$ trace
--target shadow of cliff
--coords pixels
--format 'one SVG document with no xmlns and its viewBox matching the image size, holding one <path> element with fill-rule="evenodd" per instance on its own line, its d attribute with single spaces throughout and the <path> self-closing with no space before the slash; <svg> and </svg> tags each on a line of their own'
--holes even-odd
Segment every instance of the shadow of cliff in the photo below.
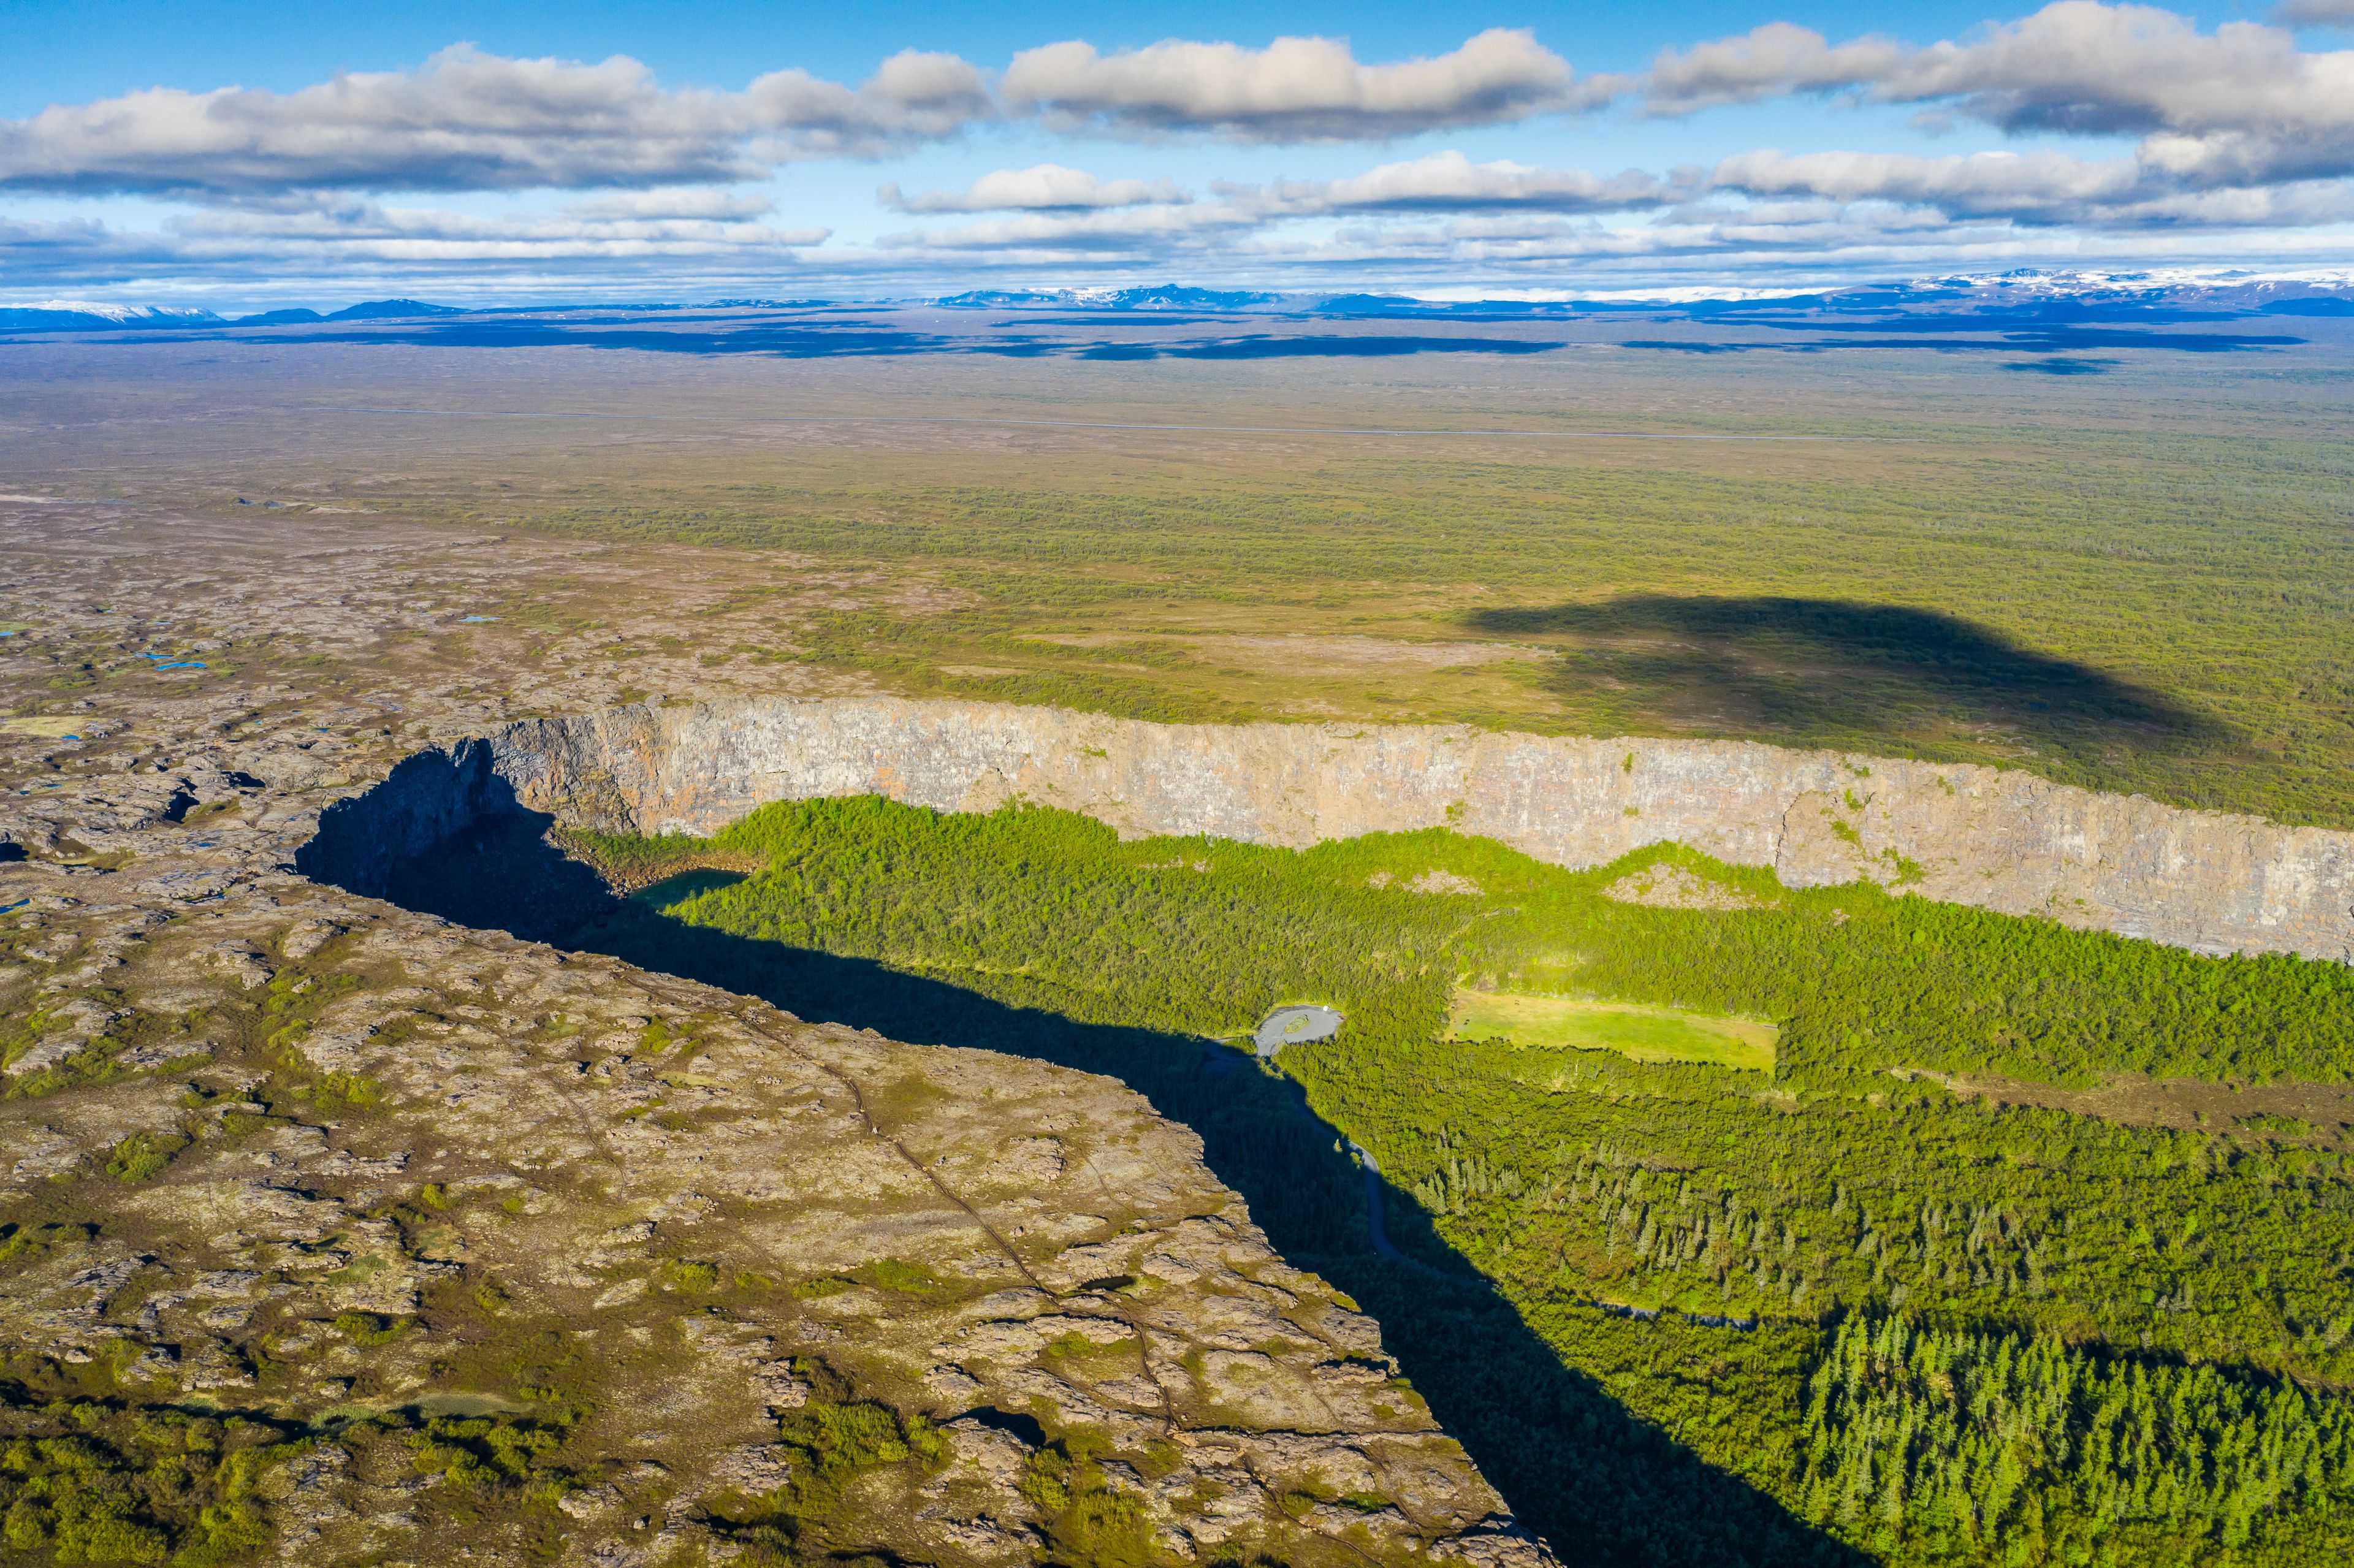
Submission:
<svg viewBox="0 0 2354 1568">
<path fill-rule="evenodd" d="M 2041 746 L 2169 751 L 2223 743 L 2232 731 L 2215 719 L 2089 664 L 2037 652 L 1961 618 L 1906 606 L 1801 598 L 1641 595 L 1595 603 L 1482 610 L 1466 618 L 1477 630 L 1514 638 L 1561 638 L 1570 642 L 1543 680 L 1566 698 L 1589 703 L 1601 699 L 1630 719 L 1651 718 L 1828 744 L 1854 743 L 1876 736 L 1932 740 L 1944 733 L 1996 731 Z"/>
<path fill-rule="evenodd" d="M 1412 1196 L 1384 1185 L 1388 1226 L 1407 1257 L 1377 1256 L 1369 1241 L 1364 1179 L 1336 1131 L 1309 1110 L 1299 1086 L 1237 1050 L 1193 1036 L 1072 1020 L 874 961 L 688 925 L 663 915 L 650 901 L 623 899 L 546 840 L 550 818 L 521 810 L 495 779 L 472 792 L 493 814 L 386 869 L 376 891 L 406 907 L 632 963 L 763 999 L 803 1020 L 841 1023 L 909 1043 L 992 1049 L 1119 1078 L 1202 1139 L 1207 1166 L 1243 1197 L 1276 1247 L 1299 1266 L 1318 1270 L 1375 1315 L 1404 1372 L 1522 1520 L 1551 1543 L 1564 1563 L 1655 1568 L 1863 1567 L 1869 1559 L 1811 1528 L 1742 1479 L 1712 1467 L 1617 1404 L 1597 1382 L 1565 1365 L 1496 1290 L 1449 1250 Z M 313 874 L 336 870 L 334 853 L 313 854 Z M 411 817 L 415 807 L 394 791 L 384 803 Z"/>
<path fill-rule="evenodd" d="M 1458 1439 L 1520 1519 L 1546 1541 L 1564 1564 L 1639 1568 L 1863 1568 L 1874 1559 L 1805 1522 L 1746 1480 L 1708 1464 L 1661 1428 L 1629 1413 L 1598 1381 L 1565 1364 L 1506 1299 L 1482 1277 L 1367 1255 L 1291 1255 L 1291 1259 L 1337 1283 L 1381 1323 L 1385 1344 L 1447 1431 Z M 1413 1203 L 1393 1187 L 1384 1190 L 1392 1213 Z M 1663 1356 L 1662 1376 L 1683 1377 L 1687 1371 Z"/>
<path fill-rule="evenodd" d="M 1810 318 L 1788 322 L 1734 321 L 1731 325 L 1793 332 L 1840 334 L 1882 333 L 1881 336 L 1826 336 L 1802 340 L 1658 338 L 1620 340 L 1620 348 L 1702 355 L 1814 354 L 1842 350 L 1921 350 L 1941 355 L 2030 355 L 2127 349 L 2197 354 L 2265 353 L 2302 345 L 2308 340 L 2296 336 L 2192 331 L 2178 332 L 2038 325 L 2012 326 L 1975 318 L 1846 323 Z"/>
</svg>

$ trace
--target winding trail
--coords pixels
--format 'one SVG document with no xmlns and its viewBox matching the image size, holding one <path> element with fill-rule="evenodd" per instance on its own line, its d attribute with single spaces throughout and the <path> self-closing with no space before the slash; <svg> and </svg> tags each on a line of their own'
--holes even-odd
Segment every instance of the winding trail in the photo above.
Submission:
<svg viewBox="0 0 2354 1568">
<path fill-rule="evenodd" d="M 1386 1233 L 1384 1221 L 1384 1176 L 1375 1156 L 1350 1135 L 1314 1111 L 1309 1101 L 1305 1084 L 1287 1074 L 1280 1074 L 1294 1094 L 1298 1110 L 1313 1123 L 1338 1135 L 1359 1162 L 1366 1200 L 1368 1241 L 1377 1255 L 1433 1274 L 1445 1273 L 1397 1248 Z"/>
</svg>

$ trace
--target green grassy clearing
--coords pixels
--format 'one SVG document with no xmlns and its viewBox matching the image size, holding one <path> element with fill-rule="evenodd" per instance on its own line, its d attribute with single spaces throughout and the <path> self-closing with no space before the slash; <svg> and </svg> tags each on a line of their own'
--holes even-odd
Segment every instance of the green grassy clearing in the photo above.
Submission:
<svg viewBox="0 0 2354 1568">
<path fill-rule="evenodd" d="M 48 738 L 58 738 L 77 732 L 91 721 L 87 717 L 34 716 L 0 720 L 0 732 Z"/>
<path fill-rule="evenodd" d="M 1458 989 L 1448 1022 L 1451 1038 L 1461 1040 L 1503 1039 L 1516 1045 L 1540 1048 L 1611 1051 L 1636 1062 L 1698 1064 L 1770 1073 L 1775 1064 L 1776 1026 L 1757 1020 L 1712 1017 L 1660 1008 L 1576 999 Z"/>
</svg>

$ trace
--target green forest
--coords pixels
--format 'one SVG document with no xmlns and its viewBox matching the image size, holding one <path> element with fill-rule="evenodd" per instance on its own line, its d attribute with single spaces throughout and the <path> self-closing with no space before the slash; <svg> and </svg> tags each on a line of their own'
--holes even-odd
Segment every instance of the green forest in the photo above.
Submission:
<svg viewBox="0 0 2354 1568">
<path fill-rule="evenodd" d="M 904 1039 L 993 1046 L 1118 1075 L 1203 1135 L 1210 1161 L 1288 1255 L 1324 1273 L 1376 1315 L 1411 1378 L 1515 1507 L 1566 1559 L 1617 1563 L 2310 1563 L 2354 1551 L 2354 1175 L 2343 1125 L 2258 1112 L 2172 1128 L 1956 1094 L 1938 1075 L 1973 1073 L 2061 1091 L 2148 1075 L 2239 1086 L 2345 1083 L 2354 1064 L 2354 971 L 2288 958 L 2221 959 L 1914 898 L 1865 885 L 1800 890 L 1668 844 L 1577 873 L 1446 831 L 1367 837 L 1296 852 L 1201 838 L 1126 841 L 1087 818 L 1032 807 L 954 816 L 865 798 L 770 806 L 707 840 L 567 836 L 574 854 L 610 866 L 756 864 L 748 876 L 700 871 L 627 900 L 571 940 Z M 1457 987 L 1590 998 L 1772 1021 L 1780 1031 L 1772 1071 L 1630 1060 L 1609 1052 L 1444 1037 Z M 1347 1016 L 1340 1036 L 1256 1063 L 1244 1038 L 1268 1007 L 1324 1001 Z M 1611 896 L 1615 883 L 1659 862 L 1717 886 L 1729 908 L 1650 907 Z M 1377 1251 L 1346 1135 L 1379 1160 L 1393 1257 Z"/>
</svg>

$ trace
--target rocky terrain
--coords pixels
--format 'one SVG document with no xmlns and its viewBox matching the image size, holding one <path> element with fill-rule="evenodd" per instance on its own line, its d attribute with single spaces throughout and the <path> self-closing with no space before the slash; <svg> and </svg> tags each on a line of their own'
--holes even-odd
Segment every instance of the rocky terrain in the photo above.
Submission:
<svg viewBox="0 0 2354 1568">
<path fill-rule="evenodd" d="M 868 790 L 964 810 L 1025 796 L 1092 812 L 1129 832 L 1208 832 L 1275 842 L 1447 822 L 1574 864 L 1670 837 L 1805 884 L 1866 876 L 1927 895 L 2219 949 L 2349 956 L 2349 837 L 2087 794 L 2014 773 L 1702 743 L 1547 740 L 1438 728 L 1150 726 L 1043 709 L 887 700 L 788 658 L 796 613 L 842 602 L 917 604 L 934 588 L 751 553 L 590 551 L 489 535 L 286 516 L 205 535 L 83 511 L 0 535 L 0 1540 L 29 1560 L 354 1563 L 796 1561 L 1102 1564 L 1546 1560 L 1386 1358 L 1377 1327 L 1324 1283 L 1276 1257 L 1239 1199 L 1203 1168 L 1198 1142 L 1118 1084 L 1005 1055 L 905 1045 L 794 1019 L 739 996 L 407 911 L 379 900 L 398 856 L 500 812 L 652 830 L 713 827 L 766 800 Z M 1689 899 L 1690 890 L 1646 882 L 1627 897 Z"/>
<path fill-rule="evenodd" d="M 518 808 L 581 825 L 649 832 L 709 832 L 769 800 L 875 792 L 942 810 L 988 810 L 1017 796 L 1087 813 L 1135 835 L 1193 833 L 1299 846 L 1332 837 L 1449 825 L 1566 866 L 1599 865 L 1649 843 L 1672 840 L 1735 863 L 1771 866 L 1787 885 L 1815 886 L 1867 879 L 1937 898 L 2216 952 L 2281 951 L 2354 960 L 2354 833 L 2175 808 L 2056 785 L 2023 772 L 1785 749 L 1750 743 L 1543 737 L 1440 726 L 1310 725 L 1162 726 L 1040 707 L 877 698 L 753 699 L 705 706 L 638 707 L 520 724 L 412 763 L 344 821 L 331 813 L 318 854 L 324 876 L 373 892 L 391 854 L 413 853 L 483 813 Z"/>
<path fill-rule="evenodd" d="M 722 696 L 745 675 L 660 652 L 652 609 L 623 603 L 637 567 L 418 529 L 348 537 L 288 522 L 274 549 L 229 536 L 198 562 L 168 532 L 99 523 L 6 542 L 0 693 L 17 717 L 0 747 L 0 1521 L 8 1551 L 32 1561 L 639 1563 L 859 1560 L 955 1564 L 1546 1560 L 1384 1355 L 1378 1327 L 1318 1278 L 1287 1266 L 1200 1159 L 1200 1143 L 1117 1083 L 985 1052 L 915 1048 L 797 1020 L 729 993 L 436 920 L 307 879 L 292 868 L 323 807 L 379 777 L 404 753 L 557 700 L 628 696 L 597 652 L 635 637 L 670 693 Z M 575 617 L 448 655 L 472 607 L 536 584 Z M 674 553 L 665 576 L 721 618 L 738 561 Z M 864 591 L 811 577 L 801 594 Z M 756 562 L 773 590 L 792 567 Z"/>
</svg>

